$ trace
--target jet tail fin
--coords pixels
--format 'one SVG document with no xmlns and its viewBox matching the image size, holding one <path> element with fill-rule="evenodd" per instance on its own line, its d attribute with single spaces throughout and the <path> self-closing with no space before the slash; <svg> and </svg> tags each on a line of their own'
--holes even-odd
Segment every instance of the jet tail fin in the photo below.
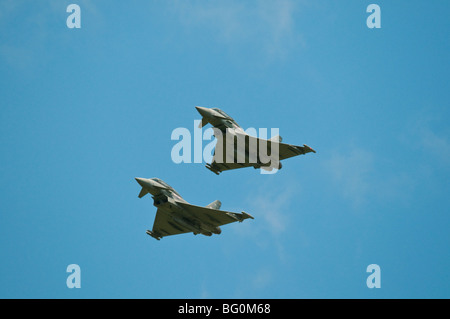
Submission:
<svg viewBox="0 0 450 319">
<path fill-rule="evenodd" d="M 270 138 L 270 141 L 275 142 L 281 143 L 282 141 L 282 137 L 279 135 L 275 135 L 277 136 L 272 136 L 274 137 Z"/>
<path fill-rule="evenodd" d="M 144 188 L 142 188 L 138 196 L 140 198 L 141 198 L 147 194 L 148 194 L 148 191 Z"/>
<path fill-rule="evenodd" d="M 212 209 L 219 210 L 221 206 L 221 202 L 219 200 L 215 200 L 215 201 L 207 205 L 206 208 L 210 208 Z"/>
</svg>

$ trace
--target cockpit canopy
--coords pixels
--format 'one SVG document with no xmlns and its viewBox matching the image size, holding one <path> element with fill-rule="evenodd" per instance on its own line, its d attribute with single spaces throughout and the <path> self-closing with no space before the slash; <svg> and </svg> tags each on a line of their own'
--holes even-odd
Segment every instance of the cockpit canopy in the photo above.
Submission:
<svg viewBox="0 0 450 319">
<path fill-rule="evenodd" d="M 232 117 L 230 116 L 222 110 L 218 108 L 212 108 L 212 110 L 213 110 L 224 116 L 228 120 L 232 123 L 237 127 L 239 127 Z"/>
<path fill-rule="evenodd" d="M 158 178 L 153 178 L 153 180 L 154 180 L 162 185 L 180 197 L 182 196 L 169 185 L 165 182 L 162 180 Z"/>
</svg>

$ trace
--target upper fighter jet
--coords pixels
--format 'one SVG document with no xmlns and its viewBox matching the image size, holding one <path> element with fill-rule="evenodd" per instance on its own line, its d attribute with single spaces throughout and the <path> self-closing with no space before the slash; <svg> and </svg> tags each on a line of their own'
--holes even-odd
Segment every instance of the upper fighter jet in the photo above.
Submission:
<svg viewBox="0 0 450 319">
<path fill-rule="evenodd" d="M 261 168 L 270 171 L 274 168 L 278 169 L 282 168 L 281 160 L 310 152 L 317 153 L 312 148 L 307 145 L 299 146 L 281 143 L 282 138 L 278 135 L 268 140 L 250 136 L 228 115 L 220 109 L 216 108 L 208 108 L 196 106 L 197 111 L 202 115 L 202 120 L 199 126 L 200 128 L 210 123 L 214 128 L 214 134 L 217 140 L 213 158 L 211 164 L 206 164 L 207 168 L 218 175 L 223 171 L 247 167 Z M 270 152 L 270 159 L 268 155 Z"/>
<path fill-rule="evenodd" d="M 162 237 L 191 232 L 195 235 L 200 234 L 207 236 L 214 234 L 220 234 L 221 230 L 219 226 L 238 221 L 241 222 L 246 219 L 254 217 L 244 212 L 237 213 L 219 210 L 221 203 L 218 199 L 205 207 L 192 205 L 188 203 L 170 186 L 159 178 L 153 178 L 149 179 L 141 178 L 135 178 L 142 188 L 138 196 L 140 199 L 148 193 L 152 195 L 157 211 L 152 230 L 147 230 L 146 233 L 159 241 Z"/>
</svg>

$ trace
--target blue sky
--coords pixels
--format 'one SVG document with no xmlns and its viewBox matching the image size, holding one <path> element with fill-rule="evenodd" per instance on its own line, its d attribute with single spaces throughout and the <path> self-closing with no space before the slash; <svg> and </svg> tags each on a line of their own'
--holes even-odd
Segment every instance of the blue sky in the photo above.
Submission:
<svg viewBox="0 0 450 319">
<path fill-rule="evenodd" d="M 0 293 L 1 298 L 449 298 L 450 189 L 449 66 L 448 14 L 450 5 L 447 1 L 184 1 L 0 1 L 0 174 L 1 232 Z M 311 145 L 318 153 L 287 159 L 278 173 L 264 176 L 254 169 L 230 171 L 217 176 L 200 164 L 175 164 L 169 155 L 176 142 L 169 139 L 174 128 L 183 127 L 193 130 L 194 120 L 201 119 L 194 106 L 221 107 L 244 128 L 279 128 L 284 143 Z M 137 199 L 140 189 L 133 177 L 159 177 L 175 188 L 188 202 L 202 206 L 220 198 L 223 210 L 250 212 L 256 219 L 224 226 L 221 235 L 209 237 L 186 234 L 156 241 L 144 233 L 152 227 L 156 210 L 150 198 Z M 75 2 L 81 7 L 81 29 L 66 28 L 67 6 Z M 366 7 L 373 2 L 381 7 L 381 29 L 368 29 Z M 81 269 L 81 289 L 68 289 L 66 283 L 68 264 L 78 264 Z M 381 288 L 368 289 L 366 266 L 377 263 L 381 269 Z"/>
</svg>

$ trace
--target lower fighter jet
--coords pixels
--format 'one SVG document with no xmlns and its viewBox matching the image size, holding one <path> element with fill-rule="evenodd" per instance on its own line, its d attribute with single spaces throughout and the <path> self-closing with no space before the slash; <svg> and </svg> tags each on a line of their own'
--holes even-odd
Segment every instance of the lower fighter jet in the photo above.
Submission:
<svg viewBox="0 0 450 319">
<path fill-rule="evenodd" d="M 200 128 L 210 123 L 214 128 L 214 134 L 217 140 L 213 158 L 211 164 L 206 164 L 206 168 L 219 175 L 222 171 L 248 167 L 260 168 L 269 171 L 282 168 L 281 160 L 299 155 L 303 155 L 311 152 L 315 153 L 317 152 L 305 144 L 300 146 L 283 143 L 281 137 L 278 135 L 268 140 L 251 136 L 244 131 L 230 116 L 220 109 L 216 108 L 208 108 L 196 106 L 197 111 L 202 115 L 202 120 L 199 126 Z"/>
<path fill-rule="evenodd" d="M 138 196 L 140 199 L 150 192 L 157 210 L 152 230 L 147 230 L 146 233 L 159 241 L 162 237 L 191 232 L 195 235 L 200 234 L 207 236 L 214 234 L 220 234 L 221 230 L 219 226 L 238 221 L 239 222 L 249 218 L 253 219 L 253 217 L 245 212 L 237 213 L 219 210 L 221 206 L 219 199 L 204 207 L 192 205 L 188 203 L 170 186 L 159 178 L 153 178 L 149 179 L 141 178 L 135 178 L 142 188 Z"/>
</svg>

